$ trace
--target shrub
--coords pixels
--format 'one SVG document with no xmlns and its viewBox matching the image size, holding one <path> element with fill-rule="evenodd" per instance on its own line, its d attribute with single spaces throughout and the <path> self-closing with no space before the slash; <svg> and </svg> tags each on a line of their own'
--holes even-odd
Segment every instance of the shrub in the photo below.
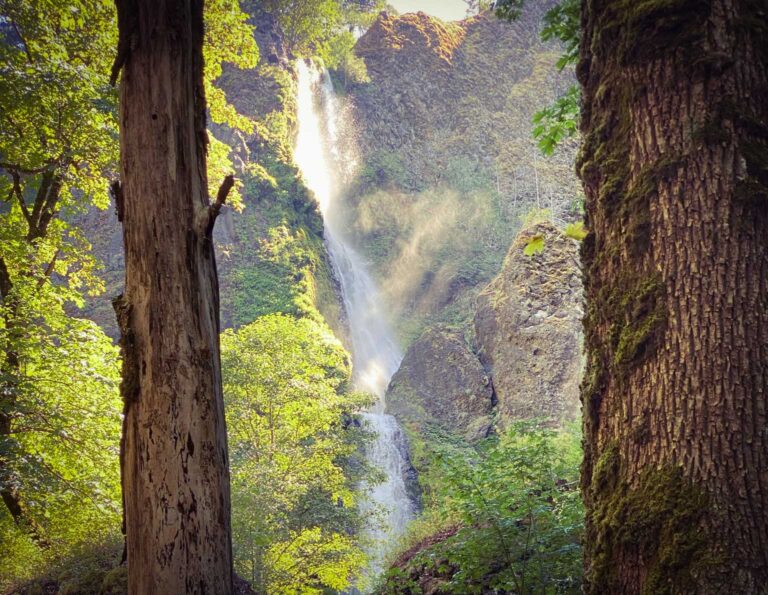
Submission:
<svg viewBox="0 0 768 595">
<path fill-rule="evenodd" d="M 520 593 L 579 593 L 581 581 L 581 555 L 580 538 L 583 527 L 583 510 L 578 485 L 578 469 L 581 456 L 579 434 L 574 429 L 554 430 L 526 422 L 515 424 L 503 437 L 490 439 L 482 446 L 465 454 L 455 451 L 438 458 L 443 480 L 438 487 L 443 517 L 457 520 L 462 525 L 455 533 L 425 548 L 391 570 L 381 591 L 385 593 L 400 593 L 427 577 L 438 577 L 441 583 L 439 593 L 482 593 L 487 591 Z"/>
</svg>

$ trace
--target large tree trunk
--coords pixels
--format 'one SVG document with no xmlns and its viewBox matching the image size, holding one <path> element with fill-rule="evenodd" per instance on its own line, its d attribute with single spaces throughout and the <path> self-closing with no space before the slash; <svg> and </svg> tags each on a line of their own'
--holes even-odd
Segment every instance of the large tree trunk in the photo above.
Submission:
<svg viewBox="0 0 768 595">
<path fill-rule="evenodd" d="M 207 198 L 205 101 L 202 80 L 203 0 L 118 0 L 120 44 L 113 77 L 121 67 L 120 126 L 122 188 L 117 188 L 118 213 L 123 222 L 126 265 L 125 294 L 115 301 L 122 337 L 124 363 L 122 391 L 125 403 L 122 467 L 130 594 L 231 594 L 232 590 L 229 475 L 220 370 L 218 285 L 211 236 L 212 223 L 225 194 L 211 207 Z"/>
<path fill-rule="evenodd" d="M 586 339 L 588 367 L 582 389 L 585 420 L 585 455 L 582 484 L 587 507 L 586 586 L 587 593 L 763 593 L 768 585 L 768 208 L 768 4 L 764 0 L 583 0 L 583 32 L 579 76 L 584 94 L 582 130 L 585 144 L 577 167 L 586 187 L 589 235 L 583 246 L 587 296 Z"/>
</svg>

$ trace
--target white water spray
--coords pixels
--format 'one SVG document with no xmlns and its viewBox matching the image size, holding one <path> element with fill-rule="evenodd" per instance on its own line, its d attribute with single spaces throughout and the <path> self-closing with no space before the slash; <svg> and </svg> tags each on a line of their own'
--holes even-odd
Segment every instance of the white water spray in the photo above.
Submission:
<svg viewBox="0 0 768 595">
<path fill-rule="evenodd" d="M 375 576 L 381 572 L 388 549 L 404 532 L 414 513 L 413 504 L 407 493 L 405 479 L 409 469 L 405 440 L 401 428 L 393 417 L 384 413 L 386 388 L 402 359 L 402 354 L 396 342 L 381 305 L 378 289 L 367 269 L 367 265 L 345 238 L 339 224 L 339 197 L 345 176 L 345 162 L 338 133 L 339 107 L 329 75 L 298 61 L 298 138 L 294 157 L 307 185 L 316 195 L 325 223 L 325 239 L 332 264 L 339 281 L 349 325 L 354 371 L 353 379 L 357 388 L 374 394 L 378 401 L 364 417 L 376 433 L 376 438 L 367 450 L 368 460 L 385 474 L 386 480 L 371 489 L 373 503 L 384 510 L 383 522 L 370 526 L 369 535 L 373 542 L 370 573 Z"/>
</svg>

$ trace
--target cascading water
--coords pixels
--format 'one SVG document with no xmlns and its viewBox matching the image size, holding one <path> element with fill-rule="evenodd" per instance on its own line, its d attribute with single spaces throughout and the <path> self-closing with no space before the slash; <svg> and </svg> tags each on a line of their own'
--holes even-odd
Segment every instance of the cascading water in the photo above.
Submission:
<svg viewBox="0 0 768 595">
<path fill-rule="evenodd" d="M 404 533 L 406 526 L 414 514 L 414 507 L 406 488 L 405 478 L 409 468 L 406 443 L 401 428 L 393 417 L 384 413 L 386 388 L 402 359 L 402 354 L 396 342 L 381 305 L 378 290 L 367 269 L 366 263 L 347 241 L 340 227 L 339 199 L 346 173 L 338 135 L 339 105 L 328 73 L 298 61 L 298 138 L 294 157 L 307 185 L 315 194 L 324 218 L 327 249 L 340 284 L 348 320 L 354 368 L 354 382 L 357 388 L 374 394 L 378 400 L 364 416 L 377 436 L 366 452 L 370 462 L 383 473 L 386 479 L 371 489 L 371 501 L 385 513 L 381 524 L 372 525 L 368 533 L 372 542 L 370 574 L 376 575 L 383 570 L 383 562 L 389 546 Z"/>
</svg>

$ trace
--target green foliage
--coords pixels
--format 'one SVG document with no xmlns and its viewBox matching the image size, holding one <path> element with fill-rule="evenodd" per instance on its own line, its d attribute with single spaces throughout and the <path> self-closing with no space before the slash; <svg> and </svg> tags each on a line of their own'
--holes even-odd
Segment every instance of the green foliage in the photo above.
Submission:
<svg viewBox="0 0 768 595">
<path fill-rule="evenodd" d="M 442 481 L 437 487 L 441 510 L 437 516 L 459 524 L 458 529 L 417 552 L 404 564 L 389 572 L 383 593 L 402 593 L 405 586 L 414 587 L 422 577 L 440 576 L 440 593 L 482 593 L 486 592 L 537 593 L 580 593 L 581 559 L 580 537 L 582 532 L 583 508 L 577 484 L 581 455 L 579 434 L 575 429 L 555 430 L 539 427 L 534 422 L 517 423 L 502 437 L 489 439 L 473 451 L 452 449 L 437 459 Z"/>
<path fill-rule="evenodd" d="M 587 237 L 588 233 L 583 221 L 579 221 L 577 222 L 568 224 L 564 230 L 565 235 L 569 237 L 578 241 L 582 241 Z"/>
<path fill-rule="evenodd" d="M 487 171 L 483 169 L 477 160 L 462 156 L 449 159 L 445 169 L 445 182 L 450 186 L 465 194 L 467 194 L 478 191 L 490 191 L 493 187 L 493 182 L 491 177 Z"/>
<path fill-rule="evenodd" d="M 276 17 L 290 47 L 297 53 L 304 57 L 312 57 L 316 47 L 329 39 L 342 23 L 342 12 L 339 0 L 264 0 L 261 4 L 265 10 Z"/>
<path fill-rule="evenodd" d="M 381 150 L 372 154 L 361 168 L 358 178 L 358 183 L 362 188 L 381 187 L 408 187 L 409 175 L 408 170 L 400 154 L 396 151 Z"/>
<path fill-rule="evenodd" d="M 247 266 L 238 267 L 232 277 L 234 288 L 232 308 L 232 323 L 236 326 L 249 322 L 263 315 L 277 312 L 320 319 L 315 306 L 315 272 L 321 267 L 320 256 L 322 246 L 317 239 L 313 239 L 304 227 L 292 228 L 283 224 L 265 229 L 266 237 L 258 241 L 256 249 L 256 260 Z"/>
<path fill-rule="evenodd" d="M 253 122 L 238 112 L 227 100 L 223 91 L 214 84 L 223 73 L 223 63 L 227 62 L 241 69 L 254 69 L 258 61 L 259 49 L 253 35 L 252 26 L 247 24 L 248 15 L 241 10 L 239 0 L 205 0 L 205 31 L 204 48 L 205 70 L 205 92 L 211 119 L 218 124 L 226 124 L 233 128 L 249 132 L 253 130 Z"/>
<path fill-rule="evenodd" d="M 103 538 L 97 534 L 90 535 L 86 543 L 75 544 L 61 550 L 56 557 L 49 556 L 50 560 L 38 564 L 36 557 L 42 556 L 39 548 L 32 546 L 30 558 L 22 559 L 17 550 L 8 550 L 14 553 L 11 559 L 18 559 L 23 571 L 14 573 L 19 578 L 10 589 L 6 590 L 7 585 L 1 586 L 3 593 L 13 593 L 13 595 L 44 595 L 54 592 L 60 595 L 124 595 L 127 591 L 127 566 L 117 566 L 120 561 L 124 542 L 122 536 L 114 533 Z M 5 547 L 15 547 L 20 544 L 4 540 L 6 535 L 0 535 L 0 543 Z M 71 522 L 76 523 L 78 518 L 73 518 Z"/>
<path fill-rule="evenodd" d="M 494 5 L 495 14 L 498 18 L 512 21 L 519 17 L 524 4 L 524 0 L 497 0 Z"/>
<path fill-rule="evenodd" d="M 526 256 L 533 256 L 540 253 L 544 251 L 545 247 L 545 239 L 543 235 L 537 234 L 532 237 L 527 243 L 523 251 Z"/>
<path fill-rule="evenodd" d="M 564 46 L 563 53 L 558 61 L 557 66 L 561 70 L 570 65 L 574 65 L 578 59 L 580 32 L 580 0 L 562 0 L 544 15 L 544 25 L 542 29 L 541 36 L 544 41 L 559 40 Z"/>
<path fill-rule="evenodd" d="M 533 118 L 533 137 L 538 140 L 540 150 L 547 156 L 552 155 L 557 146 L 564 140 L 575 135 L 578 130 L 578 120 L 580 108 L 580 88 L 576 85 L 572 85 L 564 95 L 560 97 L 551 105 L 537 112 Z"/>
<path fill-rule="evenodd" d="M 261 4 L 264 10 L 276 17 L 292 50 L 300 56 L 310 58 L 318 55 L 326 60 L 329 58 L 328 47 L 334 43 L 334 39 L 352 29 L 366 27 L 386 4 L 384 0 L 264 0 Z"/>
<path fill-rule="evenodd" d="M 0 437 L 0 483 L 20 496 L 25 518 L 14 519 L 4 505 L 0 509 L 0 540 L 6 553 L 0 563 L 0 590 L 12 583 L 36 576 L 61 557 L 86 543 L 98 543 L 114 538 L 119 531 L 120 515 L 120 489 L 118 459 L 121 405 L 118 392 L 118 353 L 110 340 L 91 322 L 68 318 L 60 307 L 51 303 L 40 311 L 40 302 L 24 305 L 37 315 L 32 322 L 27 312 L 17 311 L 14 321 L 25 320 L 24 333 L 0 327 L 0 355 L 3 359 L 3 386 L 12 390 L 12 399 L 4 400 L 4 413 L 10 414 L 12 433 Z M 19 354 L 19 367 L 8 365 L 7 353 Z M 43 550 L 36 538 L 42 538 L 48 545 Z M 28 530 L 33 522 L 37 535 Z"/>
<path fill-rule="evenodd" d="M 365 61 L 354 53 L 354 46 L 357 40 L 351 31 L 344 31 L 333 38 L 324 46 L 321 56 L 326 66 L 334 72 L 334 78 L 341 83 L 342 89 L 346 89 L 348 85 L 365 83 L 370 82 Z"/>
<path fill-rule="evenodd" d="M 251 580 L 258 593 L 322 593 L 324 589 L 344 590 L 365 565 L 365 557 L 353 534 L 362 527 L 355 489 L 366 470 L 359 453 L 369 433 L 354 422 L 354 413 L 370 403 L 368 396 L 348 391 L 350 372 L 349 357 L 327 327 L 310 320 L 270 314 L 236 331 L 228 330 L 222 336 L 222 359 L 231 459 L 235 560 L 238 572 Z"/>
</svg>

